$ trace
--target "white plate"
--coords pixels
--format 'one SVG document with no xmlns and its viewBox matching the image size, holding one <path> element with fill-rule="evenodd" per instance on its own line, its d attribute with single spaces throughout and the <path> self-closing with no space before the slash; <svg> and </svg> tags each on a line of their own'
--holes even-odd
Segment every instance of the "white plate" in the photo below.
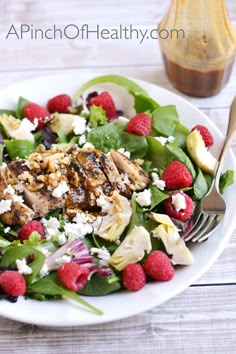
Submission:
<svg viewBox="0 0 236 354">
<path fill-rule="evenodd" d="M 236 183 L 226 191 L 225 196 L 227 204 L 227 211 L 224 223 L 209 240 L 201 244 L 193 245 L 191 249 L 194 255 L 195 261 L 192 266 L 180 267 L 176 270 L 175 278 L 171 282 L 147 284 L 143 289 L 136 293 L 128 292 L 120 292 L 102 297 L 84 297 L 88 301 L 104 311 L 104 315 L 100 316 L 88 311 L 73 301 L 64 301 L 42 302 L 21 298 L 14 304 L 4 301 L 0 301 L 0 315 L 15 320 L 38 325 L 55 326 L 75 326 L 100 323 L 125 318 L 147 310 L 159 305 L 172 298 L 190 285 L 206 272 L 223 250 L 230 237 L 234 227 L 234 223 L 236 212 L 235 203 Z M 14 85 L 1 92 L 0 97 L 0 108 L 14 108 L 20 95 L 40 104 L 45 104 L 50 97 L 64 92 L 73 95 L 83 82 L 98 75 L 95 75 L 68 73 L 61 75 L 39 78 Z M 171 92 L 146 82 L 135 80 L 155 99 L 162 105 L 169 104 L 176 105 L 182 122 L 191 128 L 197 124 L 204 124 L 209 127 L 217 143 L 214 153 L 219 152 L 223 139 L 222 134 L 202 112 L 182 98 Z M 226 168 L 236 169 L 236 162 L 232 151 L 226 161 Z"/>
</svg>

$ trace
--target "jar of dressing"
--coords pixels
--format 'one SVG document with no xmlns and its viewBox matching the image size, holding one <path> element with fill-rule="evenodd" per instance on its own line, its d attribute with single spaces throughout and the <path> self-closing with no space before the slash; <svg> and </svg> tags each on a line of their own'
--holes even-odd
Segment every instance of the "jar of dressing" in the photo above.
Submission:
<svg viewBox="0 0 236 354">
<path fill-rule="evenodd" d="M 210 96 L 218 93 L 227 83 L 230 77 L 236 54 L 236 34 L 229 19 L 224 0 L 172 0 L 168 12 L 161 21 L 158 27 L 160 48 L 161 48 L 166 73 L 171 83 L 179 90 L 189 95 L 203 97 Z M 165 36 L 160 34 L 165 32 Z"/>
</svg>

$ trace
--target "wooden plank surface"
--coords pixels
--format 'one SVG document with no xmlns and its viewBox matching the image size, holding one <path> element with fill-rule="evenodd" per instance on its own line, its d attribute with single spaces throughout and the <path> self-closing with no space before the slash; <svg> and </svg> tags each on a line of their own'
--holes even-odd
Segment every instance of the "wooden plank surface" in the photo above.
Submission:
<svg viewBox="0 0 236 354">
<path fill-rule="evenodd" d="M 157 40 L 147 40 L 140 44 L 138 40 L 99 40 L 92 36 L 87 40 L 74 39 L 36 40 L 27 37 L 21 40 L 14 37 L 5 38 L 12 23 L 17 29 L 22 24 L 32 25 L 32 28 L 50 28 L 54 25 L 62 29 L 69 24 L 81 25 L 85 23 L 93 28 L 98 24 L 103 27 L 116 28 L 121 24 L 130 25 L 142 30 L 155 28 L 167 9 L 170 1 L 152 0 L 147 1 L 121 0 L 81 1 L 71 0 L 45 1 L 21 0 L 1 0 L 0 44 L 0 89 L 19 81 L 40 76 L 68 71 L 102 73 L 116 73 L 131 76 L 157 84 L 181 95 L 201 109 L 222 131 L 226 130 L 227 118 L 231 101 L 236 94 L 236 70 L 235 66 L 229 83 L 218 96 L 203 99 L 188 97 L 174 90 L 168 81 L 164 72 Z M 161 306 L 136 316 L 123 320 L 97 326 L 87 326 L 76 328 L 57 328 L 41 327 L 20 323 L 0 317 L 0 353 L 16 353 L 37 354 L 66 353 L 70 354 L 85 353 L 125 353 L 181 353 L 192 353 L 227 354 L 236 353 L 236 229 L 227 247 L 212 268 L 192 286 L 176 297 Z M 236 25 L 236 0 L 226 0 L 231 18 Z M 236 144 L 234 140 L 233 148 L 236 153 Z"/>
</svg>

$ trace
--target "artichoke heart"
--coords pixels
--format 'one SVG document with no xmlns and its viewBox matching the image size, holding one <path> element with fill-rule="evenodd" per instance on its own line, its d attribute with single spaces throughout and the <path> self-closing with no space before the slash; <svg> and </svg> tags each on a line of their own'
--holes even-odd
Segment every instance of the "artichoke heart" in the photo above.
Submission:
<svg viewBox="0 0 236 354">
<path fill-rule="evenodd" d="M 215 158 L 211 153 L 206 147 L 201 135 L 197 129 L 195 129 L 187 136 L 186 141 L 187 148 L 189 153 L 191 157 L 194 161 L 199 167 L 199 168 L 208 173 L 213 174 L 214 174 L 215 169 L 217 164 L 217 160 Z"/>
<path fill-rule="evenodd" d="M 110 259 L 109 264 L 115 268 L 119 271 L 123 270 L 127 265 L 131 263 L 135 263 L 141 260 L 145 256 L 145 251 L 149 254 L 152 248 L 151 243 L 150 236 L 147 230 L 143 226 L 139 226 L 134 228 L 131 233 L 127 235 L 123 241 L 115 251 Z"/>
<path fill-rule="evenodd" d="M 34 138 L 33 134 L 29 131 L 25 129 L 24 125 L 21 123 L 24 122 L 14 117 L 9 115 L 4 114 L 0 116 L 0 123 L 4 129 L 5 132 L 10 138 L 22 140 L 28 140 L 32 143 L 34 143 Z"/>
<path fill-rule="evenodd" d="M 151 213 L 149 216 L 152 219 L 160 223 L 153 231 L 153 237 L 160 238 L 163 243 L 167 253 L 173 256 L 171 260 L 174 265 L 178 264 L 181 265 L 191 265 L 193 262 L 193 257 L 190 251 L 185 244 L 184 240 L 180 236 L 176 227 L 170 218 L 170 217 L 164 214 Z"/>
<path fill-rule="evenodd" d="M 96 234 L 102 238 L 113 242 L 117 241 L 123 232 L 126 227 L 129 223 L 132 213 L 132 209 L 128 200 L 128 199 L 122 196 L 116 191 L 114 191 L 112 197 L 113 203 L 112 201 L 110 209 L 106 215 L 102 217 L 102 221 L 100 226 Z"/>
</svg>

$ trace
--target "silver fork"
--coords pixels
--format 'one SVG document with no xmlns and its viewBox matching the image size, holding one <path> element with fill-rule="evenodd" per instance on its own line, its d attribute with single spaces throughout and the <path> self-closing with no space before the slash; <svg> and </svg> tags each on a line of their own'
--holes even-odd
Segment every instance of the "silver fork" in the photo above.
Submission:
<svg viewBox="0 0 236 354">
<path fill-rule="evenodd" d="M 236 130 L 236 96 L 232 102 L 230 109 L 229 119 L 227 132 L 223 147 L 220 154 L 216 168 L 211 186 L 208 192 L 198 204 L 194 212 L 194 214 L 190 222 L 192 225 L 190 229 L 182 235 L 186 242 L 191 240 L 193 242 L 201 242 L 207 239 L 220 225 L 224 218 L 226 210 L 226 204 L 218 189 L 220 176 L 225 157 L 229 149 L 233 139 L 234 134 Z"/>
</svg>

